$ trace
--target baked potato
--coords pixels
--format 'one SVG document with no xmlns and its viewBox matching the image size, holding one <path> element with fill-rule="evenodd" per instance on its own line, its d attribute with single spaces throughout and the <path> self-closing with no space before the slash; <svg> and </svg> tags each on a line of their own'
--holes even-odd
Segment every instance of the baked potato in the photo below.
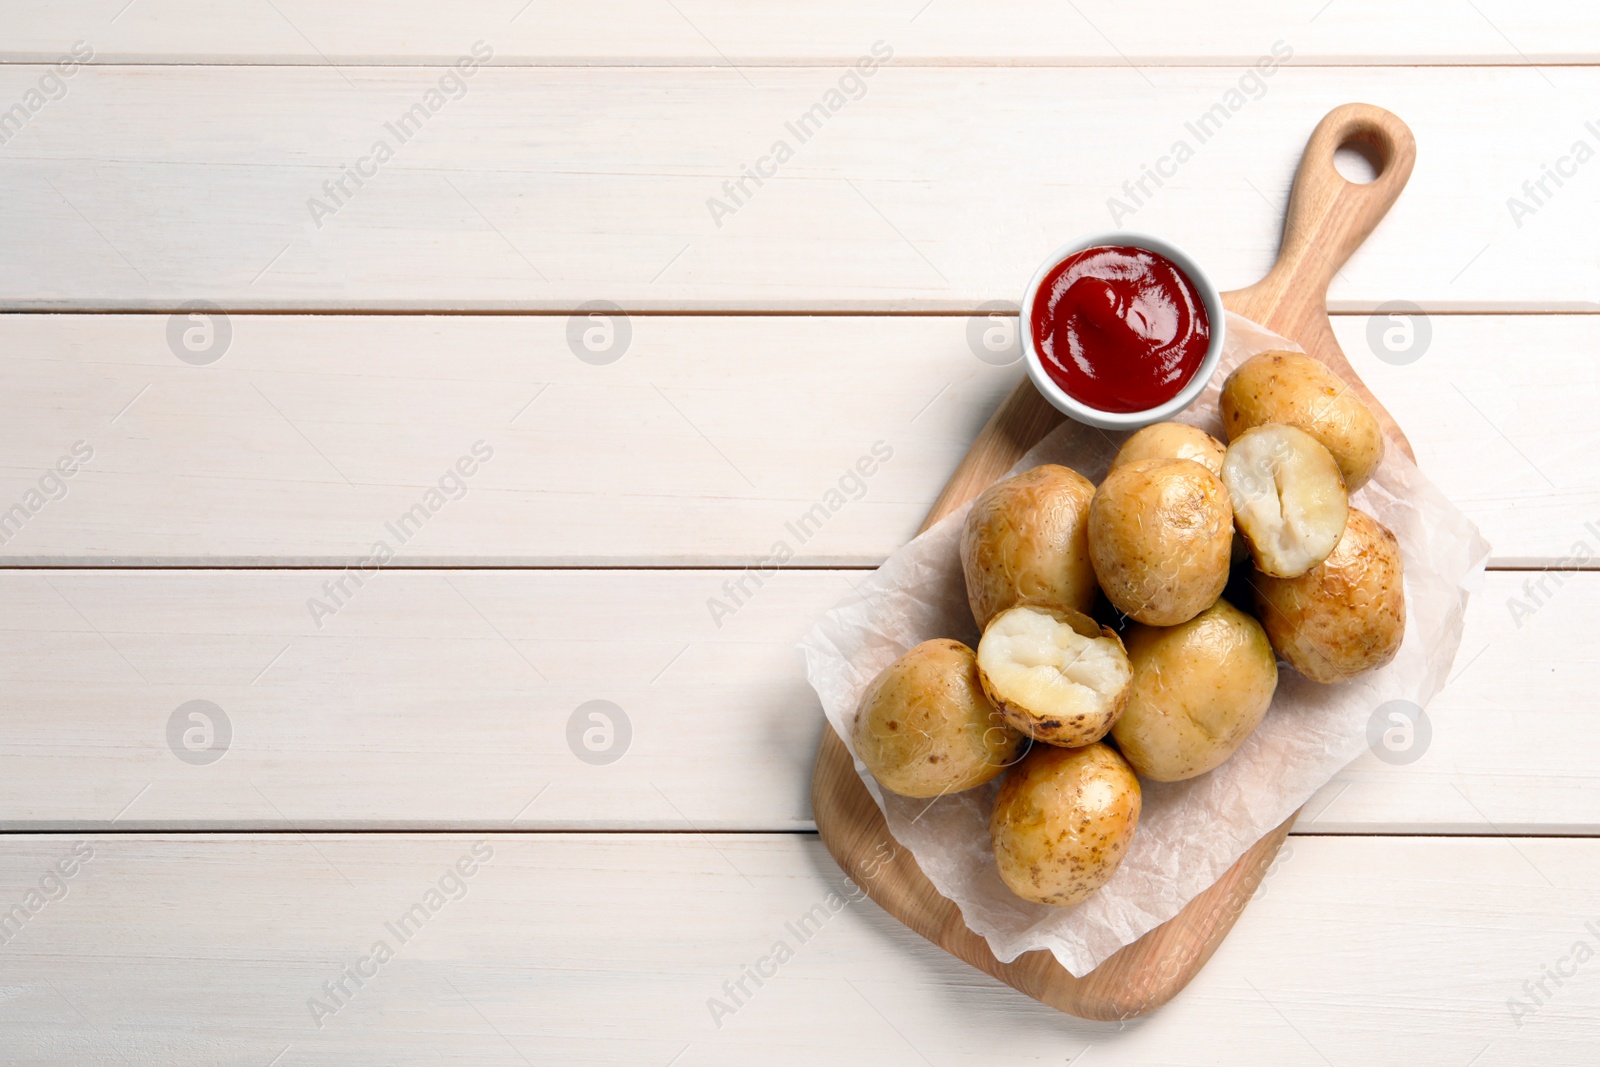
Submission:
<svg viewBox="0 0 1600 1067">
<path fill-rule="evenodd" d="M 991 815 L 990 829 L 998 870 L 1005 883 L 1018 896 L 1037 903 L 1064 907 L 1082 902 L 1110 880 L 1123 859 L 1136 830 L 1142 799 L 1138 779 L 1125 760 L 1109 746 L 1098 743 L 1072 750 L 1038 745 L 1010 772 L 1002 783 Z"/>
<path fill-rule="evenodd" d="M 1008 725 L 981 690 L 974 651 L 957 640 L 939 639 L 920 643 L 880 673 L 862 694 L 853 733 L 855 752 L 883 787 L 904 796 L 927 798 L 970 789 L 995 778 L 1017 759 L 1028 741 Z"/>
<path fill-rule="evenodd" d="M 1171 627 L 1131 626 L 1125 636 L 1134 674 L 1127 704 L 1112 730 L 1119 751 L 1139 775 L 1155 781 L 1170 782 L 1198 776 L 1219 766 L 1240 747 L 1265 717 L 1278 681 L 1274 652 L 1260 623 L 1221 598 L 1189 622 Z"/>
<path fill-rule="evenodd" d="M 1093 609 L 1097 588 L 1087 548 L 1087 511 L 1095 486 L 1080 474 L 1062 465 L 1043 465 L 993 484 L 974 501 L 964 526 L 960 552 L 971 611 L 981 631 L 995 615 L 1025 599 L 1043 600 L 1086 613 Z"/>
<path fill-rule="evenodd" d="M 1120 637 L 1084 614 L 1036 604 L 1025 604 L 1010 608 L 995 617 L 984 632 L 977 651 L 977 669 L 983 691 L 1011 727 L 1037 740 L 1060 746 L 1077 747 L 1099 740 L 1108 732 L 1125 705 L 1132 670 Z"/>
<path fill-rule="evenodd" d="M 1188 459 L 1199 463 L 1220 476 L 1225 447 L 1221 442 L 1197 427 L 1177 422 L 1161 422 L 1142 428 L 1127 439 L 1118 451 L 1111 464 L 1111 470 L 1128 463 L 1151 459 Z"/>
<path fill-rule="evenodd" d="M 1385 441 L 1377 418 L 1357 393 L 1321 361 L 1303 354 L 1272 351 L 1258 354 L 1240 365 L 1227 377 L 1221 391 L 1220 408 L 1224 426 L 1230 441 L 1249 428 L 1275 422 L 1295 426 L 1316 438 L 1332 453 L 1351 493 L 1366 483 L 1382 459 Z"/>
<path fill-rule="evenodd" d="M 1328 557 L 1344 532 L 1348 499 L 1340 470 L 1331 453 L 1313 437 L 1298 428 L 1282 424 L 1269 424 L 1246 429 L 1228 446 L 1222 472 L 1238 530 L 1247 545 L 1257 570 L 1275 577 L 1296 577 Z"/>
<path fill-rule="evenodd" d="M 1257 614 L 1276 653 L 1303 675 L 1322 684 L 1338 682 L 1391 661 L 1404 638 L 1406 617 L 1401 556 L 1396 536 L 1376 520 L 1352 506 L 1343 535 L 1332 553 L 1320 564 L 1298 578 L 1253 577 Z"/>
<path fill-rule="evenodd" d="M 1233 536 L 1233 516 L 1226 489 L 1218 476 L 1192 459 L 1154 460 L 1130 462 L 1111 471 L 1096 491 L 1089 508 L 1088 537 L 1090 559 L 1102 589 L 1115 608 L 1136 621 L 1152 625 L 1175 625 L 1194 617 L 1217 599 L 1227 582 Z"/>
</svg>

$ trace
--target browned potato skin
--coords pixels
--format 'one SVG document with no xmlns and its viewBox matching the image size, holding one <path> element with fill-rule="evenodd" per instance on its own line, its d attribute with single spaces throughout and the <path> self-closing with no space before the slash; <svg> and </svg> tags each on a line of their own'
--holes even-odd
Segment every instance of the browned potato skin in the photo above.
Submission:
<svg viewBox="0 0 1600 1067">
<path fill-rule="evenodd" d="M 1250 427 L 1272 423 L 1290 424 L 1313 436 L 1333 454 L 1351 493 L 1367 482 L 1383 457 L 1385 442 L 1380 426 L 1372 411 L 1346 383 L 1321 361 L 1303 354 L 1273 351 L 1260 353 L 1239 366 L 1226 379 L 1221 391 L 1220 408 L 1225 430 L 1231 440 Z"/>
<path fill-rule="evenodd" d="M 1204 774 L 1226 761 L 1260 724 L 1270 705 L 1277 683 L 1277 665 L 1267 636 L 1258 621 L 1221 599 L 1189 622 L 1173 627 L 1131 626 L 1126 636 L 1134 674 L 1127 706 L 1112 731 L 1121 754 L 1142 777 L 1156 781 L 1178 781 Z"/>
<path fill-rule="evenodd" d="M 989 824 L 999 873 L 1010 889 L 1025 900 L 1055 906 L 1068 906 L 1082 902 L 1109 881 L 1122 861 L 1136 830 L 1142 801 L 1138 780 L 1130 766 L 1115 750 L 1100 742 L 1076 750 L 1037 745 L 1005 779 L 998 794 Z"/>
<path fill-rule="evenodd" d="M 985 694 L 1010 727 L 1035 740 L 1062 747 L 1079 747 L 1099 740 L 1109 732 L 1125 708 L 1130 687 L 1126 687 L 1103 715 L 1087 721 L 1080 715 L 1069 719 L 1043 718 L 1025 708 L 1007 701 L 999 695 L 980 666 L 978 672 L 980 683 Z M 1042 603 L 1023 601 L 1027 605 L 1047 612 L 1058 621 L 1070 626 L 1080 635 L 1091 638 L 1107 637 L 1112 639 L 1126 651 L 1121 638 L 1112 628 L 1099 624 L 1083 612 L 1065 611 Z"/>
<path fill-rule="evenodd" d="M 1162 422 L 1145 427 L 1135 433 L 1122 445 L 1111 464 L 1111 469 L 1133 462 L 1156 459 L 1188 459 L 1199 463 L 1220 476 L 1226 448 L 1222 443 L 1197 427 L 1175 422 Z"/>
<path fill-rule="evenodd" d="M 1276 652 L 1305 677 L 1324 684 L 1340 682 L 1389 662 L 1398 651 L 1404 636 L 1406 613 L 1401 555 L 1395 535 L 1376 520 L 1352 506 L 1341 541 L 1324 562 L 1298 578 L 1284 579 L 1253 575 L 1257 614 Z"/>
<path fill-rule="evenodd" d="M 920 643 L 878 675 L 863 694 L 853 733 L 856 753 L 883 787 L 904 796 L 925 798 L 963 791 L 990 781 L 1016 761 L 1027 740 L 1008 725 L 982 692 L 974 651 L 959 641 L 939 639 Z"/>
<path fill-rule="evenodd" d="M 1233 517 L 1228 492 L 1219 477 L 1194 460 L 1140 460 L 1112 470 L 1096 492 L 1089 509 L 1088 533 L 1090 558 L 1101 587 L 1114 607 L 1134 620 L 1148 625 L 1167 626 L 1185 622 L 1214 603 L 1227 583 L 1233 539 Z"/>
<path fill-rule="evenodd" d="M 981 631 L 994 616 L 1024 600 L 1044 601 L 1082 612 L 1093 610 L 1097 588 L 1087 546 L 1087 512 L 1095 487 L 1086 478 L 1067 467 L 1047 463 L 996 483 L 979 495 L 968 513 L 960 548 L 970 607 Z"/>
</svg>

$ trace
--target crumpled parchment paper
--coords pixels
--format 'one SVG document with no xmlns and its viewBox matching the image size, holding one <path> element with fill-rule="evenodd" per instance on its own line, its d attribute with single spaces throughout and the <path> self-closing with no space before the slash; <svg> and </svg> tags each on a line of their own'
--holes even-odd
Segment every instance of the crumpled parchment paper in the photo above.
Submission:
<svg viewBox="0 0 1600 1067">
<path fill-rule="evenodd" d="M 1142 817 L 1126 858 L 1108 885 L 1084 903 L 1065 909 L 1033 904 L 1013 895 L 998 876 L 987 823 L 999 782 L 929 802 L 883 792 L 857 758 L 855 766 L 897 841 L 908 849 L 937 890 L 957 904 L 966 922 L 1004 963 L 1029 950 L 1046 949 L 1072 974 L 1082 976 L 1116 951 L 1178 913 L 1188 901 L 1211 886 L 1251 846 L 1295 811 L 1364 749 L 1369 720 L 1385 702 L 1403 698 L 1424 707 L 1444 684 L 1458 648 L 1467 593 L 1479 584 L 1490 546 L 1392 441 L 1375 476 L 1351 500 L 1396 533 L 1403 555 L 1408 624 L 1401 649 L 1392 663 L 1341 685 L 1321 686 L 1282 666 L 1273 704 L 1261 726 L 1227 762 L 1203 776 L 1177 783 L 1143 782 Z M 830 722 L 853 754 L 852 733 L 860 693 L 881 670 L 922 640 L 948 636 L 976 646 L 979 635 L 969 610 L 958 552 L 966 505 L 897 552 L 859 588 L 860 596 L 825 614 L 802 643 L 808 674 Z M 1126 434 L 1101 431 L 1068 420 L 1024 457 L 1013 472 L 1047 462 L 1070 466 L 1098 484 Z M 1206 392 L 1179 417 L 1224 440 L 1218 409 L 1221 384 L 1230 370 L 1261 350 L 1299 350 L 1298 346 L 1230 312 L 1224 357 Z"/>
</svg>

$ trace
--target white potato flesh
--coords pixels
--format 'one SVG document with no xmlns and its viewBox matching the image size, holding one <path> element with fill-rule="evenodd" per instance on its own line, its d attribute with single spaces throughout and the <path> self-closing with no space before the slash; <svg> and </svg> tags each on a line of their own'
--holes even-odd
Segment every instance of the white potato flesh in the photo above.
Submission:
<svg viewBox="0 0 1600 1067">
<path fill-rule="evenodd" d="M 1248 429 L 1229 445 L 1223 464 L 1222 479 L 1228 489 L 1237 527 L 1248 545 L 1257 569 L 1274 577 L 1299 577 L 1323 561 L 1332 552 L 1344 530 L 1348 505 L 1347 492 L 1335 458 L 1321 443 L 1302 430 L 1287 425 L 1271 424 Z"/>
<path fill-rule="evenodd" d="M 1028 605 L 1011 608 L 996 617 L 985 631 L 977 652 L 980 677 L 986 693 L 1012 725 L 1038 740 L 1070 747 L 1088 744 L 1106 735 L 1125 703 L 1132 676 L 1131 664 L 1120 640 L 1113 634 L 1101 631 L 1085 616 Z"/>
</svg>

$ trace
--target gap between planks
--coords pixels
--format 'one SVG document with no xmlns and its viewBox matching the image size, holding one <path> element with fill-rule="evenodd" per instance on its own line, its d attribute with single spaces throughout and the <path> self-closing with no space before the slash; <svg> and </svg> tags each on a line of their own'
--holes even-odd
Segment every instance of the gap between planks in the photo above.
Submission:
<svg viewBox="0 0 1600 1067">
<path fill-rule="evenodd" d="M 107 563 L 73 558 L 13 561 L 0 559 L 0 572 L 22 572 L 68 570 L 79 572 L 212 572 L 227 571 L 342 572 L 362 562 L 358 559 L 312 564 L 277 563 L 270 559 L 253 560 L 242 556 L 213 562 Z M 703 572 L 709 573 L 741 571 L 767 563 L 762 557 L 723 562 L 682 564 L 670 563 L 609 564 L 588 562 L 520 563 L 474 562 L 454 563 L 388 563 L 381 568 L 386 571 L 477 571 L 564 572 L 568 571 Z M 1514 573 L 1579 573 L 1600 572 L 1600 558 L 1583 565 L 1501 564 L 1490 562 L 1486 571 Z M 879 569 L 884 561 L 843 564 L 816 563 L 785 565 L 777 569 L 787 572 L 872 572 Z"/>
<path fill-rule="evenodd" d="M 676 318 L 961 318 L 992 314 L 992 309 L 976 305 L 919 309 L 858 307 L 774 308 L 696 307 L 669 308 L 655 307 L 632 308 L 619 305 L 621 313 L 635 317 Z M 477 318 L 497 317 L 558 318 L 580 313 L 578 305 L 537 308 L 386 307 L 378 306 L 348 307 L 258 307 L 238 305 L 217 305 L 224 314 L 257 317 L 275 316 L 328 317 L 444 317 Z M 167 316 L 192 310 L 173 304 L 141 306 L 101 305 L 50 307 L 0 307 L 0 316 Z M 1444 317 L 1566 317 L 1600 316 L 1600 306 L 1578 303 L 1570 307 L 1521 307 L 1517 306 L 1465 308 L 1421 307 L 1423 315 Z M 1377 304 L 1370 307 L 1328 309 L 1330 318 L 1362 318 L 1379 313 Z"/>
<path fill-rule="evenodd" d="M 223 827 L 189 828 L 180 827 L 132 828 L 81 826 L 39 829 L 0 829 L 0 838 L 83 836 L 134 838 L 138 837 L 279 836 L 458 836 L 462 835 L 514 837 L 665 836 L 726 837 L 817 837 L 817 830 L 804 828 L 768 829 L 619 828 L 510 828 L 467 824 L 444 827 L 381 826 L 371 827 L 354 824 L 324 827 Z M 1426 831 L 1316 831 L 1293 829 L 1289 835 L 1294 838 L 1456 840 L 1467 841 L 1526 840 L 1600 840 L 1600 831 L 1551 833 L 1514 832 L 1502 833 Z"/>
<path fill-rule="evenodd" d="M 525 57 L 503 58 L 496 56 L 489 65 L 499 69 L 584 70 L 598 68 L 610 71 L 697 70 L 715 71 L 761 69 L 804 70 L 835 70 L 855 64 L 861 56 L 854 52 L 828 56 L 786 58 L 737 56 L 722 63 L 709 63 L 700 58 L 677 60 L 667 57 L 604 57 L 546 60 Z M 1041 69 L 1107 69 L 1150 68 L 1167 70 L 1247 68 L 1261 58 L 1257 53 L 1226 56 L 1084 57 L 942 57 L 894 58 L 894 68 Z M 234 67 L 263 69 L 332 68 L 340 70 L 436 70 L 454 66 L 460 56 L 384 60 L 369 56 L 266 61 L 219 56 L 208 59 L 170 60 L 119 58 L 115 52 L 80 65 L 104 68 Z M 1498 56 L 1477 61 L 1459 58 L 1437 59 L 1424 55 L 1373 56 L 1339 55 L 1293 59 L 1295 68 L 1356 69 L 1384 68 L 1463 69 L 1587 68 L 1600 66 L 1600 53 L 1552 58 Z M 28 54 L 22 58 L 0 55 L 0 67 L 51 67 L 62 62 L 59 54 Z"/>
</svg>

